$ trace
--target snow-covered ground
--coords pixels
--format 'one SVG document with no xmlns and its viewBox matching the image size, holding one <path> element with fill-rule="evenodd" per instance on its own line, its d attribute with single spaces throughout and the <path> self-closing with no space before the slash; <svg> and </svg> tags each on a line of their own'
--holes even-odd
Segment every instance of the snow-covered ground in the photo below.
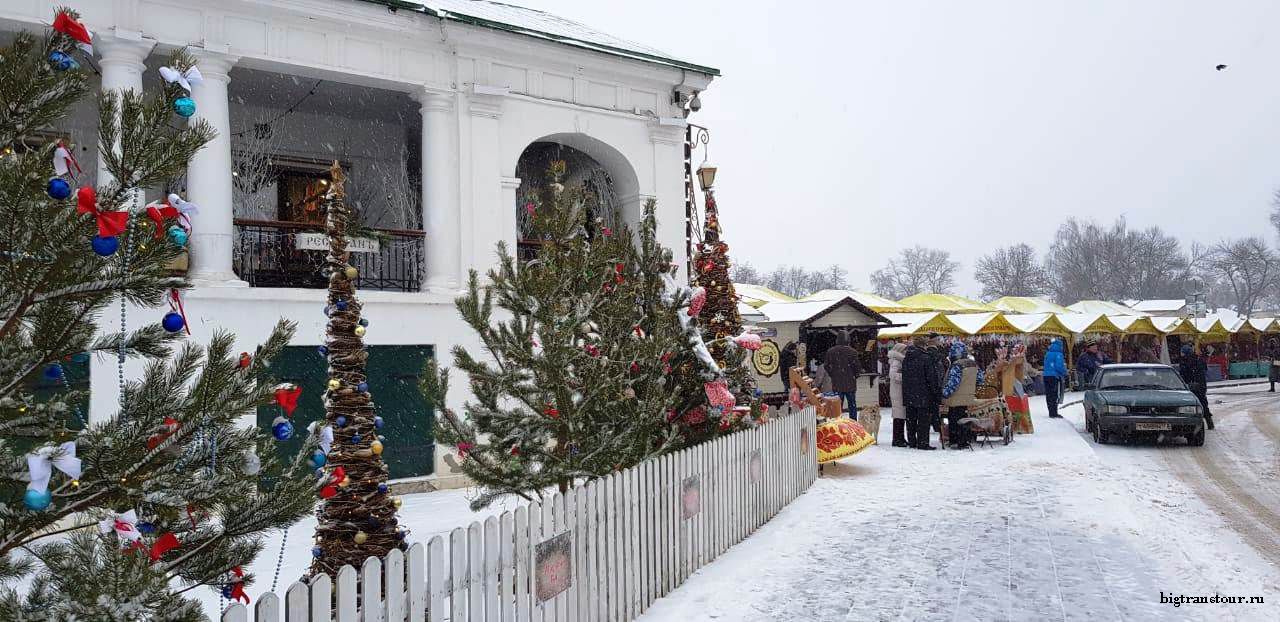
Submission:
<svg viewBox="0 0 1280 622">
<path fill-rule="evenodd" d="M 884 443 L 834 466 L 806 493 L 755 534 L 694 575 L 686 584 L 654 605 L 645 620 L 1280 620 L 1280 573 L 1273 561 L 1280 552 L 1280 532 L 1249 523 L 1280 510 L 1266 494 L 1276 493 L 1278 436 L 1250 433 L 1260 422 L 1280 426 L 1280 400 L 1253 387 L 1222 390 L 1217 406 L 1219 426 L 1204 449 L 1182 446 L 1097 446 L 1085 435 L 1081 407 L 1068 407 L 1065 420 L 1048 420 L 1041 397 L 1033 399 L 1036 433 L 992 449 L 924 452 L 889 447 L 891 422 L 886 411 L 880 437 Z M 1161 594 L 1263 596 L 1266 604 L 1161 604 Z M 1215 481 L 1211 490 L 1197 489 L 1203 465 L 1249 471 L 1241 487 Z"/>
</svg>

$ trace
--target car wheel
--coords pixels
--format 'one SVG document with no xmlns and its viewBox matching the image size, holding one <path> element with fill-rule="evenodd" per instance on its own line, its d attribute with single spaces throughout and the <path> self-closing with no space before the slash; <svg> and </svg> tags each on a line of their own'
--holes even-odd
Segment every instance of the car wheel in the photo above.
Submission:
<svg viewBox="0 0 1280 622">
<path fill-rule="evenodd" d="M 1094 441 L 1098 444 L 1108 444 L 1109 440 L 1109 434 L 1102 430 L 1100 426 L 1095 422 L 1092 428 L 1092 433 Z"/>
<path fill-rule="evenodd" d="M 1205 429 L 1201 428 L 1198 432 L 1186 436 L 1189 447 L 1190 446 L 1195 447 L 1200 447 L 1204 445 L 1205 439 Z"/>
<path fill-rule="evenodd" d="M 1090 433 L 1094 433 L 1096 427 L 1092 417 L 1086 412 L 1085 419 L 1086 427 L 1086 431 Z"/>
</svg>

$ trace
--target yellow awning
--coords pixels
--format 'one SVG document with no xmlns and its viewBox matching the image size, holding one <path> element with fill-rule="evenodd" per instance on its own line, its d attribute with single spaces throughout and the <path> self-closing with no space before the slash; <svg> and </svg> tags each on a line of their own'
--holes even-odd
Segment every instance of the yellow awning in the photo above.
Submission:
<svg viewBox="0 0 1280 622">
<path fill-rule="evenodd" d="M 1152 321 L 1152 318 L 1127 315 L 1112 315 L 1107 318 L 1125 334 L 1128 335 L 1134 334 L 1158 336 L 1163 334 Z"/>
<path fill-rule="evenodd" d="M 1057 319 L 1075 335 L 1094 334 L 1117 334 L 1122 332 L 1120 328 L 1110 321 L 1106 315 L 1099 313 L 1070 313 L 1068 314 L 1057 314 Z"/>
<path fill-rule="evenodd" d="M 1065 338 L 1070 336 L 1071 332 L 1058 318 L 1055 313 L 1040 313 L 1036 314 L 1013 314 L 1005 315 L 1004 318 L 1021 332 L 1027 334 L 1053 335 Z"/>
<path fill-rule="evenodd" d="M 998 309 L 981 302 L 950 294 L 922 293 L 899 300 L 898 304 L 905 306 L 933 311 L 952 312 L 989 312 L 998 311 Z"/>
<path fill-rule="evenodd" d="M 1280 332 L 1280 319 L 1274 318 L 1251 318 L 1246 321 L 1249 325 L 1261 332 L 1268 333 Z"/>
<path fill-rule="evenodd" d="M 939 312 L 926 312 L 922 313 L 889 313 L 883 315 L 893 323 L 904 325 L 880 329 L 878 333 L 878 338 L 883 340 L 901 338 L 932 333 L 950 336 L 962 336 L 966 335 L 965 331 L 956 325 L 945 315 Z"/>
<path fill-rule="evenodd" d="M 791 302 L 797 300 L 793 297 L 788 295 L 760 285 L 741 283 L 733 283 L 734 291 L 740 301 L 753 307 L 758 308 L 770 302 Z"/>
<path fill-rule="evenodd" d="M 1007 313 L 1026 314 L 1059 313 L 1070 313 L 1071 311 L 1065 307 L 1037 297 L 1024 297 L 1006 296 L 991 302 L 990 306 Z"/>
<path fill-rule="evenodd" d="M 1169 335 L 1196 335 L 1198 332 L 1193 324 L 1181 318 L 1173 317 L 1163 317 L 1158 316 L 1150 318 L 1152 323 L 1162 334 Z"/>
<path fill-rule="evenodd" d="M 1229 338 L 1230 334 L 1219 318 L 1213 317 L 1209 318 L 1198 318 L 1194 319 L 1194 324 L 1199 336 L 1201 342 L 1213 342 L 1221 340 L 1224 341 Z"/>
<path fill-rule="evenodd" d="M 947 319 L 969 335 L 991 334 L 1006 335 L 1023 334 L 1021 330 L 1007 320 L 1004 314 L 999 312 L 989 312 L 985 313 L 971 313 L 947 314 Z"/>
</svg>

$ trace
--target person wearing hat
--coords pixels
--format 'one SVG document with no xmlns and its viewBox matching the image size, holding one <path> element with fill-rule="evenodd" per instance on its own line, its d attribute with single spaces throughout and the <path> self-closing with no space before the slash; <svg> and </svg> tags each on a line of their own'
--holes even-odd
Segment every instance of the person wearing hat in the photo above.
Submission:
<svg viewBox="0 0 1280 622">
<path fill-rule="evenodd" d="M 1077 381 L 1083 389 L 1091 386 L 1095 375 L 1102 365 L 1113 363 L 1111 359 L 1104 353 L 1100 351 L 1097 341 L 1088 341 L 1084 352 L 1076 360 Z"/>
<path fill-rule="evenodd" d="M 1183 344 L 1181 351 L 1181 358 L 1179 364 L 1179 372 L 1183 380 L 1201 402 L 1207 429 L 1215 429 L 1207 397 L 1207 360 L 1194 350 L 1191 344 Z"/>
</svg>

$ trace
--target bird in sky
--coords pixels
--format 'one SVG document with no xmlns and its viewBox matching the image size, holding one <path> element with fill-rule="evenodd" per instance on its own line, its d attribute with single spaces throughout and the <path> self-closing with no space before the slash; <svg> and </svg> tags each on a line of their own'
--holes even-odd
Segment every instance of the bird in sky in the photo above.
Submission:
<svg viewBox="0 0 1280 622">
<path fill-rule="evenodd" d="M 1221 71 L 1227 68 L 1227 64 L 1219 64 L 1214 68 L 1218 71 Z"/>
</svg>

